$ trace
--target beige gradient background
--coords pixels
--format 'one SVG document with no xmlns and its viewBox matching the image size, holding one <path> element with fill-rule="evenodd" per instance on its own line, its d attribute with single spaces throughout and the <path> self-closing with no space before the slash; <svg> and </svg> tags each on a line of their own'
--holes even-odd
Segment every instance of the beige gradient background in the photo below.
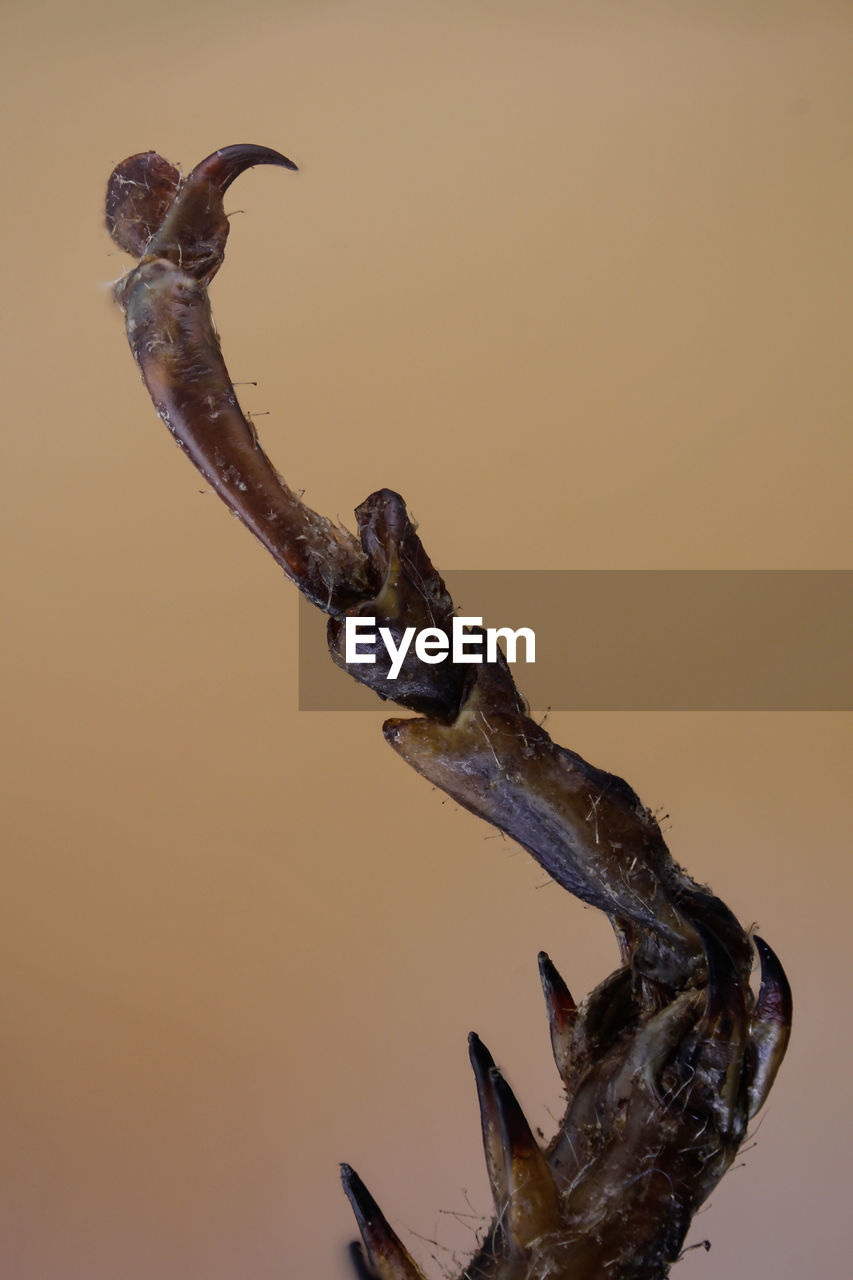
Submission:
<svg viewBox="0 0 853 1280">
<path fill-rule="evenodd" d="M 409 0 L 153 3 L 7 4 L 4 10 L 4 425 L 2 474 L 5 565 L 0 1166 L 0 1274 L 13 1280 L 341 1279 L 352 1226 L 335 1165 L 351 1160 L 433 1278 L 453 1259 L 414 1233 L 463 1251 L 488 1201 L 465 1038 L 474 1027 L 496 1053 L 533 1118 L 549 1133 L 560 1104 L 536 972 L 536 950 L 546 947 L 580 996 L 617 963 L 606 924 L 552 886 L 527 858 L 407 771 L 381 740 L 382 715 L 296 712 L 296 596 L 274 565 L 201 484 L 153 415 L 104 284 L 130 266 L 101 231 L 103 187 L 114 163 L 153 147 L 187 167 L 221 144 L 250 140 L 285 150 L 302 172 L 254 171 L 234 186 L 232 244 L 212 299 L 233 378 L 261 380 L 242 392 L 274 461 L 320 510 L 342 516 L 382 484 L 404 492 L 436 564 L 464 568 L 849 567 L 853 180 L 853 11 L 848 3 Z M 763 932 L 787 964 L 797 999 L 793 1045 L 752 1147 L 714 1195 L 690 1237 L 714 1241 L 676 1269 L 685 1278 L 846 1276 L 850 1262 L 849 716 L 838 714 L 605 714 L 551 715 L 555 737 L 629 780 L 652 808 L 662 807 L 675 856 Z"/>
</svg>

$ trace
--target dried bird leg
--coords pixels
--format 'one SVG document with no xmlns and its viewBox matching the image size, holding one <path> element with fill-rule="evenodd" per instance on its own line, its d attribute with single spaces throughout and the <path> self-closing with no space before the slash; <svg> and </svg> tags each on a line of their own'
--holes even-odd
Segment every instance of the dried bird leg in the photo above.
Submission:
<svg viewBox="0 0 853 1280">
<path fill-rule="evenodd" d="M 787 1045 L 791 1021 L 791 993 L 778 958 L 757 938 L 762 982 L 757 1000 L 748 985 L 753 953 L 747 935 L 727 907 L 674 863 L 657 823 L 627 783 L 557 744 L 532 720 L 503 659 L 473 667 L 459 663 L 425 664 L 410 650 L 392 680 L 387 651 L 377 648 L 373 665 L 348 664 L 344 636 L 347 617 L 372 616 L 398 641 L 410 626 L 450 635 L 453 601 L 426 553 L 399 495 L 380 489 L 356 509 L 359 539 L 309 509 L 274 470 L 237 403 L 211 319 L 206 287 L 222 263 L 228 228 L 222 195 L 235 176 L 256 163 L 296 167 L 278 152 L 245 144 L 215 152 L 185 179 L 155 152 L 132 157 L 115 170 L 108 189 L 107 224 L 116 241 L 141 261 L 116 287 L 132 350 L 159 414 L 207 480 L 311 600 L 329 614 L 328 635 L 332 660 L 380 694 L 420 713 L 420 718 L 387 720 L 384 735 L 402 758 L 463 805 L 518 841 L 561 886 L 609 915 L 623 964 L 577 1007 L 548 956 L 539 955 L 553 1051 L 567 1094 L 566 1112 L 550 1145 L 541 1150 L 508 1083 L 474 1033 L 468 1043 L 479 1101 L 487 1167 L 497 1218 L 460 1280 L 650 1280 L 667 1275 L 693 1214 L 732 1162 L 749 1120 L 766 1098 Z M 355 1172 L 344 1164 L 341 1174 L 363 1237 L 351 1256 L 359 1280 L 422 1280 L 421 1273 Z"/>
<path fill-rule="evenodd" d="M 354 538 L 302 502 L 277 475 L 240 408 L 223 360 L 208 301 L 206 288 L 222 261 L 229 225 L 221 202 L 229 185 L 242 171 L 256 164 L 274 164 L 294 170 L 295 165 L 277 152 L 256 146 L 232 146 L 212 154 L 180 182 L 174 169 L 153 152 L 128 158 L 111 176 L 107 200 L 107 225 L 119 246 L 132 251 L 143 248 L 140 264 L 117 285 L 116 297 L 125 312 L 128 339 L 157 412 L 205 478 L 311 600 L 322 607 L 338 608 L 359 598 L 365 591 L 365 558 Z"/>
</svg>

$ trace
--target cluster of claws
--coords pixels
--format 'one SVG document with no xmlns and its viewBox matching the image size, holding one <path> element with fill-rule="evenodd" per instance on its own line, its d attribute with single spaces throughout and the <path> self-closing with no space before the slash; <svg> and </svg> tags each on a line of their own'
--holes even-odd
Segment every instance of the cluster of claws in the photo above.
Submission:
<svg viewBox="0 0 853 1280">
<path fill-rule="evenodd" d="M 418 715 L 386 721 L 383 734 L 400 756 L 431 782 L 522 845 L 559 885 L 607 913 L 616 934 L 622 965 L 578 1006 L 545 953 L 539 959 L 555 1057 L 568 1100 L 556 1135 L 543 1151 L 507 1082 L 476 1034 L 469 1041 L 496 1217 L 461 1280 L 645 1280 L 665 1276 L 680 1252 L 692 1216 L 730 1166 L 752 1118 L 764 1102 L 786 1049 L 791 1023 L 791 992 L 778 958 L 761 938 L 750 939 L 728 908 L 674 863 L 654 818 L 628 784 L 560 746 L 529 716 L 506 663 L 425 665 L 410 652 L 396 680 L 389 680 L 387 649 L 376 647 L 375 663 L 352 666 L 350 674 Z M 204 477 L 313 603 L 327 612 L 330 655 L 345 670 L 344 619 L 364 612 L 397 634 L 412 625 L 450 630 L 454 607 L 443 581 L 429 560 L 399 494 L 380 489 L 357 508 L 358 537 L 311 510 L 274 469 L 237 402 L 210 313 L 207 287 L 223 260 L 228 228 L 222 197 L 234 178 L 254 164 L 296 167 L 277 151 L 242 144 L 215 152 L 185 177 L 154 152 L 132 156 L 113 171 L 107 194 L 107 225 L 116 242 L 140 261 L 115 287 L 133 353 L 159 415 Z M 360 1280 L 416 1280 L 423 1275 L 354 1171 L 344 1164 L 342 1178 L 363 1238 L 351 1253 Z M 754 944 L 761 964 L 758 994 L 749 986 Z"/>
</svg>

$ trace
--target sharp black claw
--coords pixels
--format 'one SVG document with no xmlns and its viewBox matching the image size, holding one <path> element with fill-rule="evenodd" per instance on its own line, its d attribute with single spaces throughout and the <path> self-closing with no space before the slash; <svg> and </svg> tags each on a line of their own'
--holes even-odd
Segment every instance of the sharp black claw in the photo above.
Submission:
<svg viewBox="0 0 853 1280">
<path fill-rule="evenodd" d="M 750 1023 L 749 1037 L 752 1056 L 751 1077 L 748 1088 L 748 1107 L 750 1117 L 754 1116 L 764 1103 L 786 1052 L 792 1023 L 792 993 L 787 977 L 777 956 L 764 940 L 756 935 L 754 939 L 761 966 L 761 983 L 753 1016 Z"/>
<path fill-rule="evenodd" d="M 203 182 L 210 182 L 223 194 L 235 179 L 249 168 L 259 165 L 274 165 L 296 171 L 297 165 L 278 151 L 254 144 L 234 144 L 216 151 L 197 164 L 186 180 L 186 187 Z"/>
<path fill-rule="evenodd" d="M 469 1034 L 469 1056 L 475 1077 L 480 1111 L 483 1142 L 488 1175 L 499 1218 L 506 1203 L 508 1195 L 508 1184 L 498 1107 L 491 1075 L 495 1068 L 494 1059 L 475 1032 Z"/>
<path fill-rule="evenodd" d="M 558 1070 L 565 1084 L 569 1083 L 571 1063 L 570 1050 L 573 1030 L 577 1015 L 577 1008 L 566 984 L 547 954 L 543 951 L 538 956 L 539 970 L 548 1013 L 552 1050 Z"/>
<path fill-rule="evenodd" d="M 378 1205 L 357 1174 L 348 1164 L 341 1164 L 342 1184 L 350 1202 L 361 1233 L 368 1262 L 375 1271 L 378 1280 L 424 1280 L 422 1274 L 380 1210 Z"/>
<path fill-rule="evenodd" d="M 185 274 L 207 286 L 223 261 L 229 225 L 223 204 L 223 196 L 233 181 L 250 167 L 265 164 L 296 170 L 296 165 L 278 151 L 253 144 L 239 144 L 220 149 L 204 159 L 180 185 L 159 227 L 147 246 L 147 254 L 174 263 Z"/>
<path fill-rule="evenodd" d="M 789 982 L 780 961 L 769 945 L 756 934 L 754 940 L 761 964 L 761 983 L 755 1011 L 756 1017 L 765 1020 L 772 1020 L 790 1028 L 792 1020 L 792 994 Z"/>
</svg>

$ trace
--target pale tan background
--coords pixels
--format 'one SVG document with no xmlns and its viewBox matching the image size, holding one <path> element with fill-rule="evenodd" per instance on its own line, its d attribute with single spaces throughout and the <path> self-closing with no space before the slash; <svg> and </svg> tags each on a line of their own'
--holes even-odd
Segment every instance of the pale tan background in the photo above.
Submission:
<svg viewBox="0 0 853 1280">
<path fill-rule="evenodd" d="M 154 3 L 7 4 L 4 14 L 4 401 L 2 513 L 7 529 L 0 1035 L 3 1276 L 16 1280 L 340 1279 L 351 1220 L 336 1178 L 339 1158 L 354 1163 L 435 1278 L 449 1259 L 410 1231 L 464 1248 L 472 1237 L 446 1212 L 488 1208 L 465 1033 L 478 1029 L 545 1130 L 560 1105 L 536 974 L 536 950 L 548 948 L 580 996 L 616 964 L 615 947 L 600 919 L 552 887 L 526 857 L 434 792 L 385 748 L 375 715 L 297 714 L 295 596 L 270 560 L 203 487 L 153 415 L 104 284 L 126 268 L 100 228 L 108 171 L 128 153 L 153 147 L 188 167 L 217 146 L 249 140 L 285 150 L 302 172 L 255 171 L 232 189 L 233 239 L 213 300 L 233 377 L 261 381 L 243 395 L 276 462 L 321 510 L 343 516 L 380 484 L 405 493 L 436 563 L 464 567 L 848 567 L 853 186 L 853 12 L 849 3 L 548 3 L 544 0 Z M 677 1271 L 687 1277 L 843 1277 L 850 1267 L 849 718 L 841 715 L 552 715 L 555 737 L 629 779 L 649 805 L 665 809 L 675 855 L 763 931 L 789 967 L 798 1006 L 793 1045 L 754 1145 L 695 1224 L 714 1249 L 690 1254 Z"/>
</svg>

